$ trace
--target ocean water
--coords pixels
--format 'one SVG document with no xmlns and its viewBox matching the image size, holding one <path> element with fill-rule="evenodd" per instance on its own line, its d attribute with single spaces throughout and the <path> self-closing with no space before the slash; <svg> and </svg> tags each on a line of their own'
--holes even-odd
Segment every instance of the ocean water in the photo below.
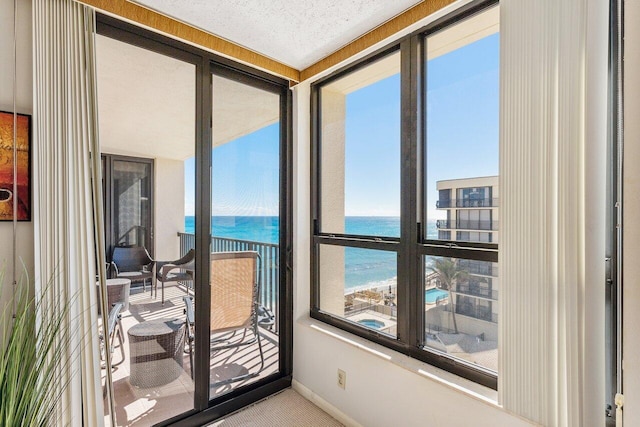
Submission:
<svg viewBox="0 0 640 427">
<path fill-rule="evenodd" d="M 222 237 L 258 242 L 278 244 L 279 231 L 279 218 L 276 216 L 212 216 L 212 234 L 216 237 Z M 185 216 L 185 233 L 195 233 L 195 218 L 192 216 Z"/>
<path fill-rule="evenodd" d="M 345 268 L 345 291 L 376 286 L 388 286 L 395 285 L 397 276 L 397 256 L 395 252 L 354 248 L 341 248 L 332 246 L 329 250 L 344 250 Z M 266 216 L 213 216 L 212 221 L 212 230 L 214 236 L 269 243 L 278 243 L 279 223 L 278 217 Z M 345 217 L 345 230 L 346 234 L 376 235 L 390 237 L 399 237 L 400 231 L 400 221 L 398 217 Z M 185 221 L 185 233 L 193 233 L 195 229 L 194 216 L 186 216 Z M 430 221 L 427 225 L 427 237 L 436 239 L 437 235 L 436 221 Z"/>
</svg>

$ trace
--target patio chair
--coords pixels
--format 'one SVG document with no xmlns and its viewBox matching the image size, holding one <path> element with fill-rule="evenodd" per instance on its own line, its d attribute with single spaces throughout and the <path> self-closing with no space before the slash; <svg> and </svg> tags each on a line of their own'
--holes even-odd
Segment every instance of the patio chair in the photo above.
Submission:
<svg viewBox="0 0 640 427">
<path fill-rule="evenodd" d="M 193 357 L 193 346 L 195 338 L 194 331 L 194 324 L 195 320 L 193 308 L 193 301 L 192 297 L 188 296 L 183 296 L 183 300 L 185 304 L 185 308 L 184 312 L 186 316 L 185 343 L 189 347 L 185 350 L 189 355 L 190 363 L 191 377 L 193 378 L 194 374 Z"/>
<path fill-rule="evenodd" d="M 260 280 L 259 272 L 261 259 L 257 252 L 246 251 L 244 252 L 224 252 L 211 254 L 211 279 L 210 332 L 211 350 L 216 351 L 250 345 L 257 342 L 261 361 L 257 371 L 240 375 L 210 384 L 215 387 L 258 376 L 264 367 L 264 357 L 259 330 L 258 300 Z M 193 320 L 192 300 L 188 297 L 184 297 L 187 316 L 187 330 L 191 331 Z M 189 349 L 191 362 L 193 338 L 191 338 Z M 242 337 L 236 337 L 236 332 L 242 332 Z"/>
<path fill-rule="evenodd" d="M 124 347 L 124 333 L 121 321 L 121 312 L 124 306 L 122 302 L 114 303 L 109 313 L 106 331 L 106 337 L 104 330 L 99 334 L 101 353 L 101 361 L 106 362 L 106 357 L 105 352 L 109 350 L 112 354 L 116 348 L 115 341 L 118 337 L 121 359 L 118 363 L 112 363 L 112 367 L 117 366 L 124 362 L 125 358 Z"/>
<path fill-rule="evenodd" d="M 163 306 L 165 301 L 164 294 L 164 284 L 168 282 L 179 282 L 192 281 L 195 268 L 195 250 L 191 249 L 180 259 L 173 261 L 156 261 L 156 274 L 154 287 L 156 298 L 157 296 L 157 283 L 161 282 L 162 304 Z M 186 290 L 188 294 L 188 286 Z"/>
<path fill-rule="evenodd" d="M 114 267 L 117 278 L 125 278 L 130 279 L 132 283 L 142 281 L 143 283 L 143 291 L 146 291 L 146 283 L 147 279 L 153 279 L 153 267 L 154 261 L 149 254 L 145 247 L 140 246 L 126 247 L 121 247 L 117 246 L 113 249 L 111 265 Z"/>
<path fill-rule="evenodd" d="M 185 306 L 184 312 L 186 316 L 185 345 L 187 346 L 184 352 L 189 354 L 191 370 L 191 376 L 193 377 L 194 373 L 193 366 L 193 344 L 195 339 L 194 330 L 194 323 L 195 319 L 193 307 L 193 297 L 189 296 L 183 296 L 183 299 Z M 271 329 L 275 323 L 275 317 L 269 309 L 263 306 L 258 306 L 257 314 L 258 320 L 258 325 L 267 329 Z"/>
</svg>

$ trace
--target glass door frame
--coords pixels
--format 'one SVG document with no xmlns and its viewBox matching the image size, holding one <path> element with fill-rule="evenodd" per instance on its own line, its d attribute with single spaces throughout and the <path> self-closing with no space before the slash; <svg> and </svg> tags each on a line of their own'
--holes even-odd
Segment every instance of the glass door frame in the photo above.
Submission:
<svg viewBox="0 0 640 427">
<path fill-rule="evenodd" d="M 243 386 L 224 395 L 210 400 L 211 405 L 223 404 L 230 398 L 240 398 L 249 390 L 257 390 L 273 382 L 272 377 L 290 377 L 292 362 L 292 323 L 291 318 L 293 310 L 291 286 L 292 280 L 291 258 L 292 254 L 292 235 L 290 226 L 292 217 L 291 190 L 291 167 L 290 120 L 291 101 L 289 87 L 275 81 L 272 76 L 257 76 L 254 70 L 244 67 L 240 68 L 232 61 L 217 59 L 209 62 L 208 88 L 205 92 L 210 97 L 208 105 L 209 111 L 204 115 L 211 117 L 208 132 L 209 144 L 203 144 L 200 159 L 196 158 L 196 187 L 200 177 L 199 170 L 208 170 L 211 178 L 213 147 L 212 131 L 213 115 L 213 76 L 222 77 L 247 86 L 275 94 L 279 96 L 280 129 L 279 134 L 279 249 L 280 266 L 279 271 L 279 311 L 276 315 L 281 319 L 281 327 L 279 345 L 279 368 L 277 373 Z M 198 248 L 198 228 L 210 230 L 211 224 L 206 222 L 206 218 L 211 218 L 211 179 L 207 189 L 203 189 L 203 206 L 199 205 L 196 196 L 196 212 L 204 212 L 209 209 L 208 215 L 201 215 L 202 223 L 196 218 L 196 248 Z M 199 255 L 197 249 L 196 264 L 200 255 L 205 258 L 204 268 L 200 268 L 203 278 L 198 282 L 207 285 L 198 289 L 201 300 L 210 301 L 210 291 L 209 280 L 210 274 L 209 251 Z M 197 378 L 199 372 L 208 378 L 210 357 L 209 347 L 200 348 L 196 345 L 194 361 Z M 200 304 L 200 312 L 196 306 L 196 317 L 200 315 L 206 319 L 205 325 L 210 323 L 210 307 Z M 196 331 L 196 342 L 209 342 L 209 329 Z M 204 200 L 205 194 L 210 199 Z"/>
<path fill-rule="evenodd" d="M 113 174 L 114 162 L 119 161 L 123 161 L 150 165 L 150 191 L 149 202 L 150 210 L 149 215 L 150 225 L 150 231 L 145 246 L 153 259 L 155 252 L 154 226 L 155 222 L 155 196 L 154 192 L 155 178 L 155 163 L 153 159 L 135 157 L 105 153 L 101 153 L 101 160 L 103 163 L 104 172 L 103 177 L 103 198 L 105 214 L 104 218 L 105 222 L 105 234 L 106 254 L 107 262 L 111 262 L 111 255 L 117 243 L 117 237 L 114 233 L 114 229 L 113 220 L 115 216 L 114 209 L 114 195 Z"/>
<path fill-rule="evenodd" d="M 97 13 L 96 33 L 192 64 L 196 66 L 195 147 L 195 266 L 194 289 L 199 298 L 206 300 L 210 295 L 209 282 L 210 272 L 211 182 L 213 101 L 212 86 L 213 73 L 226 73 L 236 81 L 280 94 L 280 237 L 280 298 L 279 313 L 280 319 L 279 372 L 230 392 L 213 400 L 209 401 L 209 322 L 210 314 L 205 304 L 196 304 L 195 315 L 199 325 L 206 325 L 196 328 L 194 356 L 194 408 L 155 425 L 196 426 L 204 425 L 291 386 L 293 362 L 292 355 L 293 339 L 292 250 L 292 98 L 289 88 L 289 81 L 255 69 L 192 46 L 103 14 Z"/>
</svg>

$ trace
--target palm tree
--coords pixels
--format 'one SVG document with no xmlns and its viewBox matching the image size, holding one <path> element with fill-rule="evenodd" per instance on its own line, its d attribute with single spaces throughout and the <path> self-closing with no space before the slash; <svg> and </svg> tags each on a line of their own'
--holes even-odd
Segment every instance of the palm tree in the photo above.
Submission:
<svg viewBox="0 0 640 427">
<path fill-rule="evenodd" d="M 468 272 L 460 267 L 457 259 L 447 258 L 434 258 L 431 266 L 428 267 L 429 270 L 436 274 L 443 288 L 449 291 L 449 306 L 452 317 L 454 327 L 454 331 L 457 335 L 458 331 L 455 313 L 455 309 L 453 299 L 453 294 L 455 291 L 455 287 L 458 282 L 467 280 L 468 276 Z"/>
</svg>

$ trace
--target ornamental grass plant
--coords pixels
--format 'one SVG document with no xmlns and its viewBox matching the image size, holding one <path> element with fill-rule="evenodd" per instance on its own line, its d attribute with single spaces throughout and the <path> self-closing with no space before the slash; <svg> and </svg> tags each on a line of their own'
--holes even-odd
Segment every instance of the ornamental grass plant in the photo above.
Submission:
<svg viewBox="0 0 640 427">
<path fill-rule="evenodd" d="M 50 298 L 37 298 L 28 291 L 27 280 L 21 280 L 16 292 L 3 308 L 1 317 L 0 380 L 0 427 L 35 426 L 45 426 L 56 425 L 61 416 L 60 401 L 71 377 L 67 371 L 71 368 L 73 343 L 72 336 L 74 330 L 68 326 L 74 323 L 68 320 L 73 299 L 52 304 Z M 52 287 L 50 282 L 41 289 L 40 296 L 47 296 Z M 0 290 L 4 281 L 4 275 L 0 271 Z"/>
</svg>

